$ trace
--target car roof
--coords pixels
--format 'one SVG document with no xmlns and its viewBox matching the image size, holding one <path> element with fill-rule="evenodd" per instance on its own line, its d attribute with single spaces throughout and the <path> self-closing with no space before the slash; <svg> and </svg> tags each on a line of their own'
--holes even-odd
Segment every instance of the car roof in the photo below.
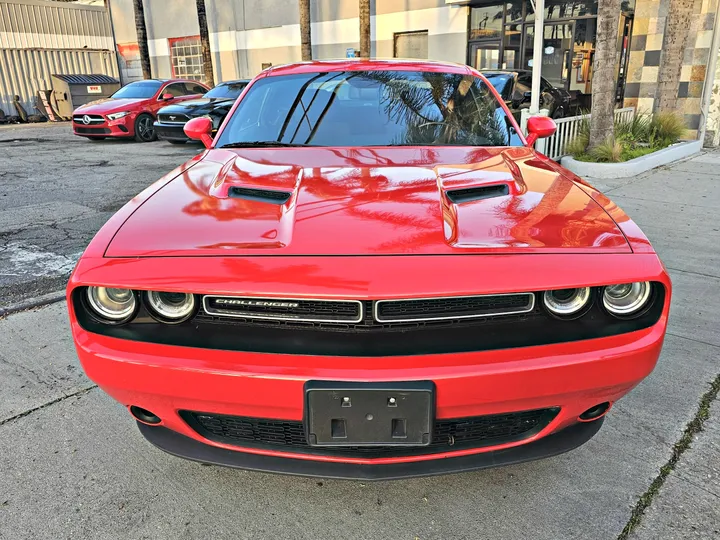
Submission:
<svg viewBox="0 0 720 540">
<path fill-rule="evenodd" d="M 302 62 L 270 67 L 263 72 L 264 76 L 271 76 L 333 71 L 421 71 L 464 74 L 473 74 L 471 68 L 466 65 L 449 62 L 411 59 L 340 59 L 338 60 L 330 60 Z"/>
</svg>

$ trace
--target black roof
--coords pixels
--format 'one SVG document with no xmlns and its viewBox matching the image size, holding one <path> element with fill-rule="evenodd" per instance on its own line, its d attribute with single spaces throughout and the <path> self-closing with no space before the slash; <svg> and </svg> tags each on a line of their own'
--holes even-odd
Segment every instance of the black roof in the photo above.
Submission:
<svg viewBox="0 0 720 540">
<path fill-rule="evenodd" d="M 52 76 L 70 84 L 120 84 L 119 80 L 103 74 L 53 74 Z"/>
</svg>

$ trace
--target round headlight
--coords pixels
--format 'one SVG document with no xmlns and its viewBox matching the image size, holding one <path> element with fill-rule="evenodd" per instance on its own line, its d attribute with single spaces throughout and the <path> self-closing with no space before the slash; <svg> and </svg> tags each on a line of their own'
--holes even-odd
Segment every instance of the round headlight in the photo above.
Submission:
<svg viewBox="0 0 720 540">
<path fill-rule="evenodd" d="M 108 320 L 116 322 L 130 318 L 136 309 L 136 299 L 132 290 L 120 288 L 92 287 L 87 288 L 87 298 L 90 305 L 97 315 Z"/>
<path fill-rule="evenodd" d="M 650 297 L 651 287 L 649 282 L 635 282 L 629 283 L 606 286 L 603 291 L 603 304 L 606 309 L 614 315 L 625 316 L 634 314 L 645 307 Z"/>
<path fill-rule="evenodd" d="M 558 316 L 569 316 L 579 312 L 588 305 L 591 297 L 591 291 L 589 287 L 577 288 L 545 291 L 543 297 L 545 307 L 552 313 Z"/>
<path fill-rule="evenodd" d="M 185 319 L 191 315 L 195 307 L 195 299 L 194 295 L 187 293 L 148 291 L 146 296 L 148 306 L 152 312 L 161 318 L 169 322 L 179 322 Z"/>
</svg>

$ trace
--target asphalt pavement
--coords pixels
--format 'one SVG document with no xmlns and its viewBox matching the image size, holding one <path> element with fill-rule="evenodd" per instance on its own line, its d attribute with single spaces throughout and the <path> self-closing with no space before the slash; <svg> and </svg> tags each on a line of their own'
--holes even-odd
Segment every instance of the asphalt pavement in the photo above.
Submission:
<svg viewBox="0 0 720 540">
<path fill-rule="evenodd" d="M 63 301 L 0 318 L 0 539 L 152 539 L 239 538 L 338 539 L 583 539 L 720 539 L 720 407 L 716 398 L 720 380 L 720 153 L 712 152 L 638 177 L 596 184 L 640 224 L 662 257 L 673 279 L 674 292 L 669 329 L 660 361 L 654 373 L 614 407 L 598 435 L 584 446 L 563 456 L 499 469 L 414 480 L 368 483 L 280 476 L 201 465 L 169 456 L 144 441 L 125 409 L 103 394 L 83 374 L 74 352 Z M 72 260 L 113 209 L 199 149 L 158 144 L 76 142 L 57 126 L 42 128 L 33 136 L 43 142 L 7 143 L 9 131 L 0 131 L 0 217 L 2 246 L 0 264 L 3 274 L 10 260 L 16 276 L 0 276 L 2 303 L 60 288 L 70 267 L 45 264 L 55 256 Z M 8 253 L 7 245 L 37 246 L 36 267 L 49 269 L 46 275 L 26 277 L 27 260 Z M 26 161 L 6 165 L 8 149 Z M 82 163 L 76 176 L 65 170 L 76 160 Z M 52 211 L 37 210 L 37 205 L 55 203 Z M 43 226 L 47 217 L 58 219 Z M 24 180 L 13 178 L 19 170 Z"/>
</svg>

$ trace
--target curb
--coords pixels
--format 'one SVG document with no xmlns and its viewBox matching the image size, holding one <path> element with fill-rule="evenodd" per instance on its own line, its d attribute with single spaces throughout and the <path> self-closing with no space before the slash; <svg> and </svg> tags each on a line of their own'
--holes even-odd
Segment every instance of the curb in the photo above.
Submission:
<svg viewBox="0 0 720 540">
<path fill-rule="evenodd" d="M 65 291 L 55 291 L 44 295 L 24 300 L 15 304 L 3 307 L 0 307 L 0 318 L 19 312 L 56 303 L 65 299 Z"/>
</svg>

